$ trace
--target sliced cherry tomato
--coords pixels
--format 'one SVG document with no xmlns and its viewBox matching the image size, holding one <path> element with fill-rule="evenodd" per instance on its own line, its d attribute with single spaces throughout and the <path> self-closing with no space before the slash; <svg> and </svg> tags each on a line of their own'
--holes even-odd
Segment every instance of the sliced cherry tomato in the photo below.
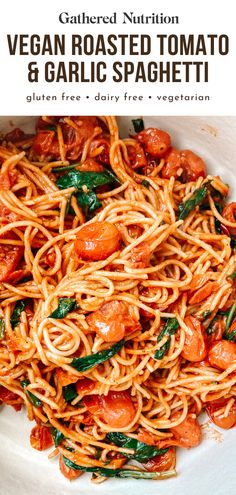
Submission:
<svg viewBox="0 0 236 495">
<path fill-rule="evenodd" d="M 31 276 L 31 272 L 28 270 L 20 269 L 13 272 L 9 275 L 5 281 L 13 285 L 17 283 L 22 279 L 26 277 L 27 277 Z"/>
<path fill-rule="evenodd" d="M 120 248 L 121 236 L 116 226 L 110 223 L 106 222 L 96 222 L 84 225 L 81 230 L 77 234 L 75 245 L 75 250 L 78 257 L 83 260 L 88 261 L 93 261 L 104 260 Z"/>
<path fill-rule="evenodd" d="M 24 248 L 23 246 L 19 246 L 7 244 L 0 244 L 0 282 L 2 282 L 6 281 L 8 277 L 13 273 L 16 268 L 22 257 L 24 252 Z"/>
<path fill-rule="evenodd" d="M 55 131 L 51 130 L 40 130 L 36 135 L 34 139 L 33 145 L 33 149 L 37 155 L 41 156 L 42 155 L 47 155 L 50 153 L 50 149 L 55 135 Z"/>
<path fill-rule="evenodd" d="M 122 391 L 118 392 L 114 391 L 109 391 L 108 395 L 104 396 L 92 395 L 85 396 L 83 399 L 83 403 L 87 408 L 90 413 L 96 416 L 100 416 L 102 420 L 110 426 L 114 428 L 122 428 L 126 426 L 134 419 L 135 415 L 135 410 L 134 405 L 130 396 L 127 391 Z"/>
<path fill-rule="evenodd" d="M 66 156 L 68 160 L 76 160 L 82 153 L 85 142 L 93 135 L 95 129 L 98 125 L 97 118 L 92 116 L 84 116 L 76 117 L 72 116 L 71 119 L 73 121 L 77 124 L 78 128 L 76 130 L 72 127 L 64 123 L 62 126 L 63 135 L 66 146 Z"/>
<path fill-rule="evenodd" d="M 118 469 L 122 467 L 123 465 L 127 463 L 127 457 L 123 456 L 121 453 L 112 451 L 110 453 L 109 451 L 108 457 L 110 460 L 109 464 L 106 466 L 110 469 Z"/>
<path fill-rule="evenodd" d="M 20 142 L 21 144 L 27 141 L 33 137 L 33 134 L 26 134 L 19 128 L 15 128 L 4 136 L 4 138 L 6 141 L 10 141 L 12 143 L 18 143 Z"/>
<path fill-rule="evenodd" d="M 236 202 L 232 202 L 228 204 L 223 208 L 222 215 L 227 221 L 232 222 L 236 224 Z M 236 235 L 236 227 L 223 226 L 228 230 L 231 235 Z"/>
<path fill-rule="evenodd" d="M 140 323 L 130 315 L 129 305 L 122 301 L 111 301 L 106 303 L 105 303 L 96 311 L 87 316 L 86 320 L 90 328 L 90 330 L 96 332 L 104 341 L 109 342 L 117 342 L 123 339 L 124 335 L 134 331 L 142 329 Z"/>
<path fill-rule="evenodd" d="M 192 316 L 187 316 L 185 319 L 185 324 L 192 330 L 192 335 L 186 334 L 185 336 L 185 340 L 182 352 L 181 351 L 181 356 L 189 361 L 196 362 L 201 361 L 205 359 L 207 355 L 207 336 L 204 328 L 201 322 L 196 318 Z"/>
<path fill-rule="evenodd" d="M 77 129 L 64 122 L 63 118 L 59 120 L 61 126 L 64 142 L 66 157 L 69 160 L 76 160 L 81 154 L 85 141 L 92 135 L 97 124 L 97 119 L 94 117 L 84 117 L 86 116 L 76 117 L 70 117 L 77 124 Z M 47 122 L 46 129 L 44 125 L 38 132 L 35 137 L 33 145 L 33 149 L 37 155 L 49 155 L 53 158 L 57 159 L 60 155 L 59 145 L 56 131 L 47 129 L 49 125 Z"/>
<path fill-rule="evenodd" d="M 97 395 L 88 395 L 83 398 L 83 404 L 92 415 L 98 416 L 102 415 L 103 410 L 101 400 L 101 396 Z"/>
<path fill-rule="evenodd" d="M 145 443 L 149 445 L 156 445 L 156 437 L 154 435 L 147 431 L 141 428 L 137 436 L 137 439 L 141 442 Z"/>
<path fill-rule="evenodd" d="M 93 157 L 100 161 L 100 162 L 108 165 L 110 162 L 109 156 L 110 150 L 110 144 L 106 139 L 102 138 L 98 138 L 93 140 L 90 146 L 89 152 L 89 156 L 93 158 Z"/>
<path fill-rule="evenodd" d="M 180 176 L 179 172 L 182 167 L 181 162 L 181 152 L 175 148 L 171 147 L 167 152 L 164 157 L 165 159 L 165 164 L 161 170 L 161 174 L 162 178 L 166 179 L 170 179 L 171 177 L 175 177 L 177 180 Z"/>
<path fill-rule="evenodd" d="M 150 260 L 151 254 L 149 243 L 145 241 L 143 241 L 143 242 L 132 248 L 130 253 L 131 255 L 131 261 L 134 268 L 144 268 L 148 266 Z"/>
<path fill-rule="evenodd" d="M 209 349 L 208 355 L 208 359 L 211 365 L 212 366 L 220 369 L 225 370 L 234 363 L 236 362 L 236 343 L 225 340 L 220 340 L 222 341 L 213 342 Z"/>
<path fill-rule="evenodd" d="M 224 408 L 225 409 L 230 399 L 226 399 L 222 398 L 222 399 L 215 400 L 213 401 L 207 402 L 206 406 L 206 410 L 210 418 L 213 422 L 215 424 L 219 427 L 225 429 L 229 429 L 236 425 L 236 403 L 233 404 L 230 409 L 226 417 L 224 414 L 224 411 L 219 414 L 217 414 L 219 410 L 223 409 Z"/>
<path fill-rule="evenodd" d="M 126 391 L 122 391 L 118 392 L 114 391 L 110 391 L 107 396 L 101 396 L 101 401 L 103 412 L 103 418 L 106 423 L 114 428 L 121 428 L 125 427 L 134 419 L 135 415 L 135 410 L 130 394 Z"/>
<path fill-rule="evenodd" d="M 21 217 L 14 212 L 12 211 L 8 208 L 2 203 L 0 201 L 0 223 L 4 224 L 11 223 L 17 221 L 21 219 Z"/>
<path fill-rule="evenodd" d="M 146 152 L 150 154 L 152 157 L 157 158 L 163 157 L 163 156 L 170 147 L 171 145 L 171 139 L 169 134 L 165 131 L 154 128 L 149 128 L 144 130 L 137 134 L 136 138 L 143 146 Z"/>
<path fill-rule="evenodd" d="M 91 379 L 84 377 L 86 378 L 79 379 L 76 384 L 76 389 L 78 394 L 86 394 L 90 392 L 94 389 L 95 385 L 95 383 L 93 380 L 89 380 Z"/>
<path fill-rule="evenodd" d="M 80 139 L 83 143 L 93 134 L 94 130 L 99 124 L 97 118 L 93 116 L 73 116 L 72 115 L 71 120 L 75 122 L 79 129 L 79 135 Z"/>
<path fill-rule="evenodd" d="M 216 291 L 219 289 L 219 285 L 217 282 L 213 282 L 209 281 L 204 286 L 199 288 L 190 298 L 188 302 L 189 302 L 190 305 L 200 304 L 199 303 L 204 300 L 211 295 L 211 293 Z"/>
<path fill-rule="evenodd" d="M 104 167 L 99 163 L 92 158 L 89 158 L 86 160 L 81 164 L 76 167 L 76 169 L 82 172 L 102 172 L 104 171 Z"/>
<path fill-rule="evenodd" d="M 182 166 L 184 170 L 183 174 L 184 182 L 195 181 L 200 177 L 206 178 L 206 166 L 204 161 L 197 155 L 192 151 L 190 150 L 182 150 L 181 153 L 181 166 Z"/>
<path fill-rule="evenodd" d="M 69 385 L 78 381 L 78 376 L 77 376 L 72 373 L 66 371 L 61 368 L 57 368 L 56 371 L 56 373 L 57 379 L 61 386 L 65 386 Z"/>
<path fill-rule="evenodd" d="M 65 477 L 71 481 L 72 480 L 76 479 L 82 475 L 84 471 L 80 471 L 72 468 L 67 467 L 64 461 L 63 456 L 64 455 L 60 454 L 59 463 L 59 467 L 61 472 Z"/>
<path fill-rule="evenodd" d="M 2 402 L 13 407 L 16 411 L 20 411 L 22 406 L 22 399 L 16 394 L 10 391 L 6 388 L 0 385 L 0 404 Z"/>
<path fill-rule="evenodd" d="M 185 448 L 189 448 L 197 446 L 201 441 L 201 428 L 197 419 L 191 414 L 187 414 L 187 415 L 183 422 L 176 426 L 171 428 L 170 429 L 173 434 L 175 439 L 177 440 L 179 445 Z M 181 415 L 176 413 L 171 419 L 175 420 Z"/>
<path fill-rule="evenodd" d="M 132 169 L 138 169 L 138 168 L 147 166 L 147 159 L 144 150 L 141 145 L 137 142 L 133 144 L 135 145 L 129 146 L 127 148 L 128 154 L 130 162 Z"/>
<path fill-rule="evenodd" d="M 189 290 L 192 292 L 199 289 L 200 288 L 208 282 L 209 278 L 209 274 L 205 273 L 204 274 L 200 274 L 194 275 L 189 286 Z"/>
<path fill-rule="evenodd" d="M 166 453 L 158 456 L 156 456 L 150 459 L 145 463 L 143 463 L 143 465 L 148 471 L 153 472 L 160 472 L 167 471 L 174 468 L 176 463 L 176 456 L 175 449 L 174 447 L 170 447 Z"/>
<path fill-rule="evenodd" d="M 32 430 L 30 436 L 30 443 L 33 448 L 40 451 L 45 450 L 52 446 L 53 444 L 53 440 L 50 428 L 42 425 L 36 425 Z"/>
</svg>

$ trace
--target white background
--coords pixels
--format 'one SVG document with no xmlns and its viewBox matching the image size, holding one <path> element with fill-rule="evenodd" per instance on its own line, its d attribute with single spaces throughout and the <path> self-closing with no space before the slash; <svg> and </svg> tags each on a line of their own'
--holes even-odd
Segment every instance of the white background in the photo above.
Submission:
<svg viewBox="0 0 236 495">
<path fill-rule="evenodd" d="M 60 474 L 58 466 L 58 459 L 48 461 L 47 456 L 48 452 L 38 452 L 30 447 L 29 439 L 30 431 L 34 424 L 28 421 L 25 410 L 17 413 L 12 408 L 5 406 L 0 406 L 0 495 L 122 495 L 236 495 L 235 459 L 236 441 L 236 428 L 227 431 L 221 430 L 220 442 L 211 437 L 216 427 L 205 435 L 201 445 L 190 450 L 178 449 L 177 456 L 177 478 L 161 481 L 129 480 L 112 479 L 103 484 L 94 486 L 89 480 L 90 476 L 85 475 L 71 483 Z M 171 134 L 173 145 L 181 149 L 190 148 L 203 157 L 206 162 L 209 173 L 221 176 L 223 180 L 231 186 L 231 202 L 236 200 L 235 184 L 236 128 L 236 118 L 210 117 L 162 117 L 150 118 L 146 117 L 145 122 L 145 127 L 154 126 L 167 130 Z M 127 135 L 130 125 L 131 117 L 119 119 L 119 125 L 123 133 Z M 17 125 L 28 131 L 32 121 L 24 118 L 12 121 Z M 7 119 L 0 119 L 0 132 L 7 129 Z"/>
<path fill-rule="evenodd" d="M 84 3 L 73 0 L 59 0 L 55 1 L 43 0 L 39 2 L 28 0 L 2 2 L 0 21 L 0 50 L 1 70 L 0 115 L 74 114 L 110 114 L 123 115 L 127 114 L 142 115 L 235 115 L 235 67 L 236 43 L 234 5 L 233 0 L 213 1 L 199 0 L 195 2 L 184 0 L 152 1 L 122 0 L 115 2 L 88 0 Z M 125 84 L 112 82 L 104 83 L 29 83 L 27 77 L 27 68 L 28 62 L 35 59 L 42 68 L 48 57 L 37 57 L 9 56 L 6 40 L 6 34 L 22 33 L 27 34 L 43 34 L 66 33 L 69 38 L 71 34 L 123 33 L 141 33 L 152 34 L 154 38 L 156 34 L 191 34 L 227 34 L 230 38 L 230 53 L 226 56 L 215 55 L 207 57 L 197 56 L 195 60 L 209 60 L 209 83 L 129 83 Z M 141 25 L 121 24 L 83 25 L 59 24 L 58 15 L 65 10 L 71 15 L 77 15 L 83 11 L 90 15 L 111 15 L 115 10 L 120 20 L 123 11 L 149 15 L 153 12 L 171 16 L 179 15 L 179 25 Z M 172 103 L 157 100 L 157 96 L 166 95 L 210 95 L 210 102 L 192 101 L 181 101 Z M 36 96 L 49 95 L 58 95 L 58 102 L 38 101 L 26 103 L 26 96 L 32 96 L 34 92 Z M 107 101 L 95 101 L 94 97 L 99 92 L 103 95 L 116 95 L 120 97 L 118 103 Z M 69 95 L 81 95 L 81 102 L 60 102 L 60 95 L 64 91 Z M 131 101 L 126 103 L 123 99 L 124 92 L 134 95 L 143 95 L 143 101 L 139 102 Z M 182 61 L 180 56 L 171 57 L 167 55 L 161 59 Z M 120 56 L 110 57 L 106 59 L 109 66 Z M 185 60 L 192 60 L 193 56 L 187 56 Z M 68 53 L 67 60 L 74 60 Z M 58 56 L 53 58 L 60 60 L 64 57 Z M 143 58 L 133 56 L 132 60 Z M 143 60 L 148 61 L 148 55 Z M 95 60 L 100 57 L 90 57 Z M 154 59 L 153 54 L 149 59 Z M 129 60 L 130 56 L 124 57 Z"/>
</svg>

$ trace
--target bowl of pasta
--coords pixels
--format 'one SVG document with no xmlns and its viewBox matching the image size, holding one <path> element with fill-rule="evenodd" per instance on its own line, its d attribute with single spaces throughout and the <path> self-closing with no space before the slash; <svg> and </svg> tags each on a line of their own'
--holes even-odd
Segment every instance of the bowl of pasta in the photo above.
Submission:
<svg viewBox="0 0 236 495">
<path fill-rule="evenodd" d="M 28 495 L 39 488 L 45 494 L 68 493 L 119 493 L 124 489 L 134 493 L 176 493 L 207 494 L 211 488 L 218 495 L 225 493 L 226 486 L 234 493 L 236 481 L 231 478 L 236 430 L 236 215 L 234 167 L 236 118 L 227 117 L 174 117 L 45 116 L 41 117 L 5 117 L 0 119 L 0 435 L 1 483 L 4 493 Z"/>
</svg>

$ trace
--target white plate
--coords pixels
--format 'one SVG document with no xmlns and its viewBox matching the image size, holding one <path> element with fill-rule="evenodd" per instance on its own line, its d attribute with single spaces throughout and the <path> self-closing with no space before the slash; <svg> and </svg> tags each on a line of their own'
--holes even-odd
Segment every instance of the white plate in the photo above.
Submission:
<svg viewBox="0 0 236 495">
<path fill-rule="evenodd" d="M 211 438 L 216 428 L 207 432 L 206 437 L 200 446 L 194 449 L 177 451 L 177 478 L 161 481 L 127 480 L 111 479 L 100 485 L 91 484 L 89 475 L 84 475 L 71 483 L 62 476 L 58 467 L 58 461 L 47 460 L 47 452 L 38 452 L 30 447 L 29 439 L 30 431 L 33 425 L 27 420 L 25 410 L 17 413 L 10 407 L 0 407 L 0 495 L 30 495 L 35 494 L 51 495 L 84 494 L 82 495 L 107 494 L 118 495 L 125 493 L 140 495 L 144 493 L 151 495 L 207 495 L 211 493 L 218 495 L 232 494 L 236 493 L 235 459 L 236 449 L 236 428 L 228 431 L 221 431 L 221 441 Z M 189 148 L 195 151 L 205 159 L 210 173 L 218 174 L 232 187 L 232 198 L 236 198 L 235 160 L 236 156 L 236 118 L 218 117 L 145 117 L 146 126 L 155 126 L 170 132 L 173 144 L 177 147 Z M 13 118 L 0 118 L 0 131 L 10 128 L 9 121 L 13 121 L 16 125 L 32 126 L 32 119 L 23 117 Z M 122 127 L 122 133 L 127 135 L 130 125 L 130 118 L 120 117 L 119 121 Z"/>
</svg>

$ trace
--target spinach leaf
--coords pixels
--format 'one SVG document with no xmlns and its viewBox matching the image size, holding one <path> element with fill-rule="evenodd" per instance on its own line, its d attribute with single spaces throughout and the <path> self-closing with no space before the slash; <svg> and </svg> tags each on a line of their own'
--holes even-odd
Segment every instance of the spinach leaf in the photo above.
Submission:
<svg viewBox="0 0 236 495">
<path fill-rule="evenodd" d="M 68 215 L 76 216 L 75 215 L 75 214 L 74 210 L 71 205 L 71 200 L 74 195 L 74 193 L 71 193 L 67 200 L 67 204 L 65 212 L 66 217 Z"/>
<path fill-rule="evenodd" d="M 179 218 L 180 220 L 184 220 L 196 206 L 200 205 L 205 198 L 206 198 L 210 184 L 211 183 L 206 183 L 204 186 L 195 190 L 192 195 L 187 201 L 180 203 L 178 207 L 179 213 Z"/>
<path fill-rule="evenodd" d="M 235 239 L 231 237 L 231 241 L 230 244 L 232 249 L 235 249 L 236 247 L 236 239 Z"/>
<path fill-rule="evenodd" d="M 221 235 L 222 234 L 221 223 L 216 217 L 215 220 L 215 229 L 217 233 Z M 215 206 L 217 210 L 221 215 L 222 213 L 223 207 L 220 203 L 216 202 L 215 201 Z"/>
<path fill-rule="evenodd" d="M 154 446 L 146 444 L 137 440 L 133 438 L 128 437 L 122 433 L 118 432 L 112 432 L 107 434 L 106 438 L 117 446 L 125 448 L 129 448 L 135 450 L 135 454 L 130 454 L 124 453 L 124 456 L 128 457 L 129 459 L 133 459 L 140 462 L 145 462 L 154 457 L 166 453 L 168 449 L 158 449 Z"/>
<path fill-rule="evenodd" d="M 78 203 L 84 211 L 87 218 L 91 218 L 97 209 L 101 207 L 102 205 L 97 196 L 94 190 L 99 186 L 107 184 L 120 184 L 118 179 L 111 171 L 107 170 L 103 172 L 81 172 L 77 170 L 72 170 L 59 178 L 56 183 L 59 189 L 63 189 L 71 187 L 75 187 L 78 192 L 72 193 L 76 198 Z M 87 191 L 83 190 L 87 187 Z M 68 209 L 70 206 L 70 199 L 69 204 Z"/>
<path fill-rule="evenodd" d="M 132 120 L 133 128 L 134 126 L 134 131 L 137 133 L 142 132 L 140 131 L 144 130 L 144 122 L 142 118 L 140 118 Z"/>
<path fill-rule="evenodd" d="M 217 233 L 221 235 L 226 233 L 224 230 L 224 225 L 223 227 L 221 223 L 216 217 L 215 219 L 215 229 Z M 235 249 L 236 247 L 236 239 L 229 234 L 231 233 L 228 233 L 228 234 L 230 238 L 230 245 L 232 249 Z M 221 203 L 217 202 L 215 202 L 215 206 L 218 212 L 222 215 L 223 207 Z M 236 276 L 236 271 L 235 273 L 235 278 Z M 227 227 L 226 230 L 227 232 Z"/>
<path fill-rule="evenodd" d="M 176 331 L 179 327 L 179 323 L 177 319 L 178 318 L 168 318 L 166 322 L 160 333 L 157 338 L 157 342 L 160 342 L 165 335 L 174 335 Z"/>
<path fill-rule="evenodd" d="M 52 169 L 53 174 L 54 173 L 58 173 L 66 171 L 75 169 L 76 167 L 80 165 L 80 163 L 76 163 L 71 165 L 66 166 L 56 167 Z"/>
<path fill-rule="evenodd" d="M 41 407 L 42 403 L 40 399 L 39 399 L 30 391 L 27 390 L 25 391 L 29 399 L 33 406 L 35 406 L 37 408 Z M 30 383 L 28 379 L 23 379 L 20 383 L 23 389 L 25 389 Z"/>
<path fill-rule="evenodd" d="M 232 322 L 235 315 L 236 309 L 236 302 L 235 302 L 230 309 L 228 314 L 226 322 L 225 333 L 227 333 L 230 327 Z"/>
<path fill-rule="evenodd" d="M 229 331 L 231 325 L 234 319 L 236 312 L 236 301 L 229 309 L 225 311 L 219 310 L 209 325 L 206 329 L 207 336 L 208 335 L 212 335 L 215 330 L 214 328 L 214 324 L 217 320 L 219 316 L 223 316 L 224 318 L 225 326 L 225 330 L 222 338 L 225 340 L 234 341 L 235 341 L 236 333 L 236 329 L 230 332 Z"/>
<path fill-rule="evenodd" d="M 77 308 L 77 304 L 76 299 L 72 298 L 59 298 L 58 306 L 48 317 L 48 318 L 61 319 L 65 317 L 68 313 Z"/>
<path fill-rule="evenodd" d="M 160 349 L 155 352 L 154 358 L 157 360 L 162 360 L 164 356 L 168 353 L 170 346 L 171 341 L 170 337 L 169 337 L 165 344 L 162 345 Z"/>
<path fill-rule="evenodd" d="M 71 198 L 74 196 L 76 199 L 78 204 L 83 210 L 87 219 L 89 219 L 92 217 L 96 210 L 102 206 L 102 204 L 97 197 L 96 193 L 93 191 L 88 191 L 87 193 L 83 191 L 78 192 L 72 193 L 68 199 L 67 204 L 66 211 L 66 215 L 69 214 L 73 216 L 75 215 L 75 212 L 71 205 Z"/>
<path fill-rule="evenodd" d="M 222 207 L 221 203 L 217 202 L 213 203 L 215 204 L 215 207 L 220 214 L 222 214 L 223 209 L 223 205 Z"/>
<path fill-rule="evenodd" d="M 17 301 L 10 320 L 12 328 L 13 329 L 19 324 L 20 320 L 20 316 L 22 312 L 25 308 L 26 304 L 24 300 L 19 300 L 21 301 Z"/>
<path fill-rule="evenodd" d="M 179 324 L 177 319 L 175 318 L 169 318 L 166 322 L 163 328 L 157 338 L 157 342 L 160 342 L 164 336 L 169 336 L 169 337 L 165 344 L 163 344 L 161 348 L 155 352 L 154 358 L 158 360 L 161 360 L 168 351 L 169 350 L 171 341 L 170 336 L 175 334 L 176 330 L 179 328 Z"/>
<path fill-rule="evenodd" d="M 66 466 L 73 469 L 86 472 L 95 473 L 102 476 L 107 477 L 129 478 L 142 479 L 159 479 L 168 478 L 176 475 L 176 471 L 174 469 L 172 470 L 161 472 L 150 472 L 141 470 L 121 469 L 112 469 L 100 467 L 88 467 L 80 466 L 71 461 L 63 455 L 63 459 Z"/>
<path fill-rule="evenodd" d="M 208 326 L 209 327 L 205 328 L 206 332 L 208 336 L 211 336 L 215 331 L 214 325 L 218 318 L 218 313 L 212 320 Z"/>
<path fill-rule="evenodd" d="M 50 428 L 52 435 L 55 447 L 58 447 L 56 446 L 60 445 L 61 441 L 65 438 L 63 433 L 56 429 L 55 427 L 51 426 Z"/>
<path fill-rule="evenodd" d="M 55 132 L 57 132 L 57 126 L 52 124 L 48 124 L 50 125 L 47 125 L 47 130 L 51 130 Z"/>
<path fill-rule="evenodd" d="M 3 318 L 0 318 L 0 340 L 3 340 L 5 335 L 5 324 Z"/>
<path fill-rule="evenodd" d="M 141 185 L 142 185 L 147 188 L 151 187 L 150 186 L 149 180 L 148 182 L 145 178 L 144 181 L 143 179 Z"/>
<path fill-rule="evenodd" d="M 203 312 L 202 315 L 203 321 L 204 321 L 210 316 L 212 312 L 208 310 L 207 310 Z"/>
<path fill-rule="evenodd" d="M 98 352 L 84 357 L 78 358 L 77 357 L 73 358 L 71 363 L 69 364 L 75 369 L 80 372 L 86 371 L 103 362 L 111 358 L 120 351 L 124 344 L 124 340 L 121 340 L 112 346 L 111 348 L 104 350 Z"/>
<path fill-rule="evenodd" d="M 102 204 L 97 197 L 96 193 L 93 191 L 89 191 L 86 193 L 82 191 L 80 192 L 75 194 L 78 203 L 84 211 L 86 216 L 88 219 L 92 217 L 96 210 L 102 206 Z"/>
<path fill-rule="evenodd" d="M 72 401 L 78 396 L 76 389 L 76 385 L 75 384 L 71 384 L 66 386 L 65 386 L 62 388 L 63 396 L 66 402 L 70 403 Z"/>
<path fill-rule="evenodd" d="M 116 182 L 118 181 L 117 177 L 111 172 L 107 170 L 103 172 L 81 172 L 77 170 L 71 170 L 66 174 L 60 177 L 56 182 L 59 189 L 64 189 L 74 187 L 79 190 L 83 190 L 83 186 L 87 186 L 88 190 L 92 190 L 99 186 Z"/>
<path fill-rule="evenodd" d="M 94 455 L 94 457 L 97 461 L 98 460 L 101 458 L 102 451 L 102 448 L 98 447 L 95 447 L 96 451 Z"/>
<path fill-rule="evenodd" d="M 236 333 L 236 329 L 233 330 L 233 331 L 225 333 L 223 336 L 223 339 L 226 340 L 235 342 Z"/>
<path fill-rule="evenodd" d="M 220 221 L 216 218 L 215 219 L 215 229 L 217 233 L 221 235 L 222 233 L 221 225 Z"/>
<path fill-rule="evenodd" d="M 228 277 L 232 280 L 234 280 L 236 277 L 236 271 L 233 271 L 231 275 Z"/>
<path fill-rule="evenodd" d="M 223 335 L 223 338 L 224 340 L 235 341 L 236 331 L 236 329 L 230 332 L 229 331 L 230 327 L 235 316 L 236 310 L 236 301 L 228 311 L 226 322 L 225 331 Z"/>
</svg>

